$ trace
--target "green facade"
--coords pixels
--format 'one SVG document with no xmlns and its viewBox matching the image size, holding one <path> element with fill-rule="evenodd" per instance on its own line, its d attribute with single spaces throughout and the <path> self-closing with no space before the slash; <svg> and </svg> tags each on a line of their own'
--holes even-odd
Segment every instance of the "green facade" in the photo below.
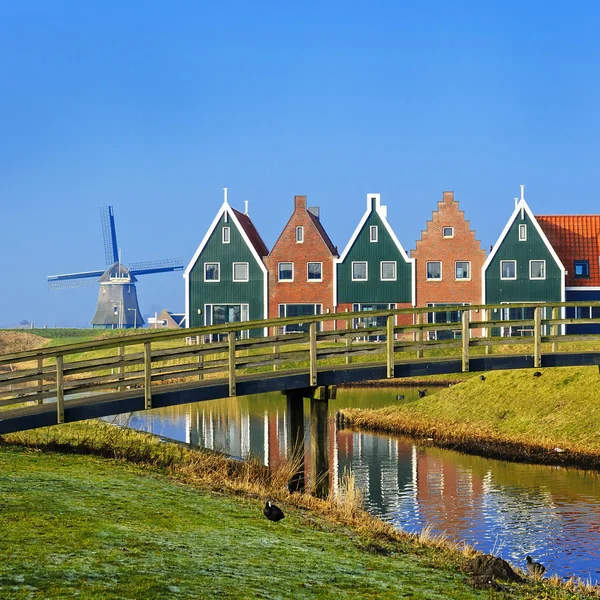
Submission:
<svg viewBox="0 0 600 600">
<path fill-rule="evenodd" d="M 412 263 L 404 258 L 386 227 L 382 219 L 375 209 L 375 204 L 373 200 L 372 210 L 358 235 L 343 261 L 337 264 L 336 274 L 337 292 L 337 304 L 354 303 L 412 303 L 413 294 L 412 285 Z M 396 281 L 382 281 L 380 275 L 380 261 L 396 261 Z M 352 281 L 352 263 L 356 261 L 366 261 L 368 265 L 368 279 L 364 281 Z M 378 242 L 370 242 L 370 226 L 378 226 Z"/>
<path fill-rule="evenodd" d="M 217 305 L 227 305 L 248 304 L 248 320 L 264 319 L 264 289 L 266 276 L 247 243 L 231 217 L 231 213 L 224 212 L 189 273 L 189 311 L 190 327 L 205 326 L 205 308 L 206 304 Z M 204 264 L 208 263 L 220 263 L 220 281 L 204 281 Z M 248 281 L 233 282 L 233 262 L 248 263 Z M 230 235 L 230 243 L 222 243 L 223 227 L 229 227 Z M 262 330 L 251 330 L 251 336 L 262 336 Z M 199 308 L 202 312 L 198 313 Z"/>
<path fill-rule="evenodd" d="M 517 214 L 507 233 L 485 271 L 485 297 L 484 302 L 488 304 L 498 304 L 504 302 L 518 302 L 561 301 L 561 290 L 562 278 L 561 269 L 536 227 L 527 211 L 522 208 Z M 530 260 L 545 260 L 545 279 L 530 279 Z M 516 261 L 516 279 L 501 279 L 501 261 Z M 526 241 L 519 240 L 519 225 L 526 225 Z"/>
</svg>

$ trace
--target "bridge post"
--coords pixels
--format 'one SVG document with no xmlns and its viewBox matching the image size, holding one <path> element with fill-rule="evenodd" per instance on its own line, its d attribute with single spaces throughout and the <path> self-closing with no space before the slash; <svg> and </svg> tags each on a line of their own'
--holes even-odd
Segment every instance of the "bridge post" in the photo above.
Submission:
<svg viewBox="0 0 600 600">
<path fill-rule="evenodd" d="M 59 424 L 64 423 L 64 361 L 64 357 L 61 355 L 57 355 L 56 360 L 56 392 L 57 414 L 57 423 Z"/>
<path fill-rule="evenodd" d="M 316 332 L 316 322 L 311 322 L 309 328 L 309 342 L 310 346 L 309 351 L 309 358 L 310 362 L 309 369 L 309 378 L 311 386 L 317 386 L 317 347 L 316 343 L 317 339 Z"/>
<path fill-rule="evenodd" d="M 152 409 L 152 392 L 151 385 L 152 387 L 151 378 L 152 372 L 151 351 L 151 342 L 144 342 L 144 393 L 145 409 Z"/>
<path fill-rule="evenodd" d="M 38 387 L 37 391 L 39 394 L 43 393 L 43 387 L 44 383 L 43 374 L 43 357 L 39 357 L 37 361 L 37 373 L 43 376 L 38 380 Z M 43 398 L 39 398 L 36 403 L 39 405 L 43 404 Z"/>
<path fill-rule="evenodd" d="M 470 333 L 469 322 L 469 310 L 464 310 L 462 314 L 462 372 L 469 372 L 469 337 Z"/>
<path fill-rule="evenodd" d="M 284 392 L 287 403 L 287 436 L 288 440 L 287 457 L 294 470 L 288 485 L 288 489 L 292 492 L 304 492 L 305 488 L 305 470 L 304 465 L 305 461 L 304 440 L 304 395 L 301 390 L 288 390 Z"/>
<path fill-rule="evenodd" d="M 387 346 L 387 378 L 393 378 L 394 376 L 394 315 L 389 315 L 387 318 L 387 340 L 386 338 Z"/>
<path fill-rule="evenodd" d="M 419 328 L 417 332 L 417 343 L 420 347 L 423 341 L 423 330 L 421 327 L 423 320 L 423 313 L 419 312 L 417 314 L 417 324 Z M 423 358 L 423 351 L 421 347 L 417 351 L 417 358 Z"/>
<path fill-rule="evenodd" d="M 228 358 L 229 380 L 229 396 L 236 396 L 236 355 L 235 332 L 228 332 Z"/>
<path fill-rule="evenodd" d="M 274 345 L 273 348 L 273 354 L 276 356 L 277 355 L 279 351 L 279 347 L 278 345 Z M 277 363 L 275 361 L 275 356 L 274 358 L 273 366 L 272 367 L 273 371 L 277 371 L 278 367 Z"/>
<path fill-rule="evenodd" d="M 552 319 L 559 319 L 559 311 L 560 311 L 559 307 L 552 307 Z M 552 336 L 559 336 L 559 325 L 553 324 L 552 327 Z M 558 352 L 558 340 L 552 340 L 552 352 L 554 353 Z"/>
<path fill-rule="evenodd" d="M 330 397 L 335 397 L 335 386 L 330 387 L 319 387 L 314 391 L 319 393 L 314 393 L 310 400 L 311 420 L 310 419 L 311 431 L 310 438 L 311 450 L 310 454 L 311 462 L 311 493 L 322 499 L 328 496 L 329 488 L 328 423 L 328 401 Z"/>
<path fill-rule="evenodd" d="M 118 349 L 118 354 L 120 363 L 118 379 L 121 383 L 124 378 L 125 367 L 122 363 L 124 360 L 125 348 L 122 344 Z M 123 386 L 119 385 L 117 387 L 117 391 L 121 391 Z"/>
<path fill-rule="evenodd" d="M 346 338 L 346 350 L 345 363 L 350 365 L 352 360 L 350 355 L 349 354 L 352 344 L 352 339 L 349 335 Z M 346 327 L 347 333 L 351 328 L 351 321 L 350 319 L 346 319 L 345 324 L 346 322 Z M 348 312 L 348 309 L 346 307 L 345 312 Z"/>
<path fill-rule="evenodd" d="M 198 356 L 198 368 L 200 371 L 198 376 L 198 380 L 201 381 L 203 380 L 203 373 L 202 371 L 204 367 L 204 355 L 200 353 Z"/>
<path fill-rule="evenodd" d="M 541 322 L 541 306 L 536 306 L 534 310 L 534 367 L 537 368 L 541 367 L 541 335 L 542 331 Z"/>
</svg>

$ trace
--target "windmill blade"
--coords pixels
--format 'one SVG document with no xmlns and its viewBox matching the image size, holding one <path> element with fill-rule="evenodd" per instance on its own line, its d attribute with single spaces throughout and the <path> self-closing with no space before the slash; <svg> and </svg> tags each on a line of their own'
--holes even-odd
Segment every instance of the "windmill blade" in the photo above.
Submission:
<svg viewBox="0 0 600 600">
<path fill-rule="evenodd" d="M 100 270 L 98 271 L 92 271 L 68 274 L 52 275 L 47 277 L 48 285 L 49 289 L 59 289 L 80 287 L 97 284 L 99 278 L 104 274 L 104 270 Z"/>
<path fill-rule="evenodd" d="M 104 241 L 106 265 L 112 265 L 119 260 L 115 225 L 114 218 L 114 214 L 112 206 L 106 206 L 100 208 L 101 214 L 102 228 Z"/>
<path fill-rule="evenodd" d="M 173 259 L 168 259 L 152 261 L 143 261 L 130 264 L 128 268 L 130 273 L 135 276 L 153 273 L 168 272 L 172 271 L 183 270 L 184 266 L 182 260 L 178 258 L 171 258 Z"/>
</svg>

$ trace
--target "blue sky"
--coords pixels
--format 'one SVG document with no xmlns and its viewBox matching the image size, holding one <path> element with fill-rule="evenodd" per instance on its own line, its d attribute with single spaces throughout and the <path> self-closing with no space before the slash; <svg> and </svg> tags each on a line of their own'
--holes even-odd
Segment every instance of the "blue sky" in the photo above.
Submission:
<svg viewBox="0 0 600 600">
<path fill-rule="evenodd" d="M 179 256 L 187 264 L 222 203 L 222 187 L 228 187 L 230 204 L 241 210 L 248 199 L 250 214 L 269 249 L 290 217 L 294 194 L 307 194 L 309 205 L 320 206 L 322 223 L 341 252 L 365 210 L 366 193 L 380 192 L 391 224 L 407 252 L 411 250 L 445 190 L 453 190 L 485 249 L 495 242 L 511 212 L 521 183 L 534 214 L 598 213 L 600 117 L 599 3 L 593 2 L 301 2 L 105 2 L 0 0 L 0 248 L 5 274 L 0 285 L 0 327 L 10 327 L 25 319 L 39 326 L 88 326 L 94 313 L 98 287 L 48 291 L 46 275 L 103 268 L 104 256 L 99 207 L 113 205 L 123 263 Z M 144 316 L 166 308 L 179 313 L 185 307 L 182 273 L 141 276 L 137 291 Z"/>
</svg>

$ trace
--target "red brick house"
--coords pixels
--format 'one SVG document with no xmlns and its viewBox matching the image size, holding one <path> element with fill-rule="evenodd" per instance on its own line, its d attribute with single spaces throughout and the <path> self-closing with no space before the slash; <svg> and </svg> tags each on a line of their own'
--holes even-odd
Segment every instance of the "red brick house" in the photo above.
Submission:
<svg viewBox="0 0 600 600">
<path fill-rule="evenodd" d="M 448 306 L 449 311 L 428 313 L 427 322 L 446 322 L 459 320 L 460 316 L 459 306 L 482 303 L 482 293 L 481 270 L 486 258 L 486 253 L 470 227 L 470 222 L 464 218 L 464 212 L 459 209 L 459 203 L 454 200 L 454 192 L 446 191 L 429 221 L 421 235 L 421 239 L 416 241 L 416 249 L 411 252 L 411 257 L 416 259 L 416 302 L 418 307 L 431 306 Z M 435 339 L 460 336 L 460 332 L 447 330 L 429 331 L 429 339 Z M 480 320 L 479 314 L 471 314 L 471 320 Z"/>
<path fill-rule="evenodd" d="M 338 257 L 337 249 L 333 244 L 320 222 L 319 209 L 315 207 L 306 208 L 306 196 L 294 196 L 294 211 L 268 256 L 263 259 L 268 271 L 269 282 L 268 287 L 269 293 L 268 310 L 269 318 L 311 315 L 333 312 L 333 295 L 334 259 Z M 308 330 L 308 325 L 287 325 L 284 331 L 288 332 Z M 327 329 L 333 329 L 333 320 L 324 324 Z"/>
</svg>

